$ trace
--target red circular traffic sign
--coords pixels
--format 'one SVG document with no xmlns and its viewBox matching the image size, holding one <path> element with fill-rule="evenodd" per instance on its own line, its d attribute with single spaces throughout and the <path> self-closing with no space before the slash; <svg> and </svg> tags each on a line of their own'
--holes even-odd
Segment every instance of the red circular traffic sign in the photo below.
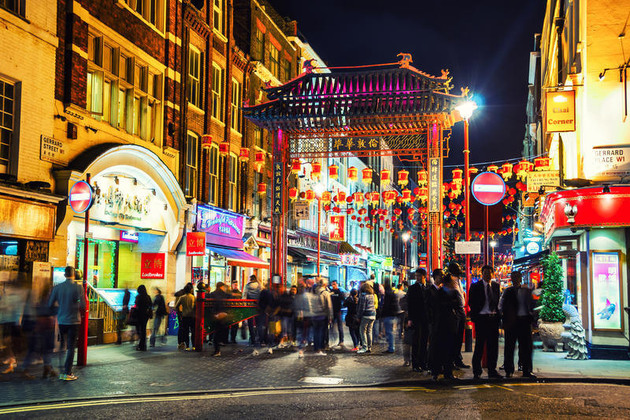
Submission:
<svg viewBox="0 0 630 420">
<path fill-rule="evenodd" d="M 492 172 L 484 172 L 476 176 L 471 185 L 471 190 L 474 197 L 477 201 L 483 205 L 490 206 L 498 203 L 504 197 L 506 190 L 505 182 L 500 175 Z"/>
<path fill-rule="evenodd" d="M 74 184 L 70 190 L 69 195 L 69 203 L 72 209 L 77 213 L 82 213 L 88 210 L 92 203 L 93 198 L 93 194 L 91 186 L 87 182 L 83 181 L 79 181 Z"/>
</svg>

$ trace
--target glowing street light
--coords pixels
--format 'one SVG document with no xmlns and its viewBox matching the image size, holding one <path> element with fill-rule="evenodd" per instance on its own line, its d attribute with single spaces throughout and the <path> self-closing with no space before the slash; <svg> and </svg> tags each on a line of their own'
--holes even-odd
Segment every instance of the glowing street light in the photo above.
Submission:
<svg viewBox="0 0 630 420">
<path fill-rule="evenodd" d="M 494 270 L 495 259 L 494 257 L 495 251 L 495 247 L 497 246 L 497 242 L 493 240 L 492 242 L 491 240 L 489 244 L 492 248 L 492 266 Z"/>
</svg>

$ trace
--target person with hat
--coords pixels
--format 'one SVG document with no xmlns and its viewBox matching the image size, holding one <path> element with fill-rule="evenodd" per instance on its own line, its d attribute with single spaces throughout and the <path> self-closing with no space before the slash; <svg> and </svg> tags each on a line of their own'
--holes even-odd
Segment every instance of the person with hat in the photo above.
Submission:
<svg viewBox="0 0 630 420">
<path fill-rule="evenodd" d="M 494 272 L 493 267 L 485 264 L 482 268 L 482 280 L 470 285 L 468 303 L 470 310 L 470 316 L 475 325 L 475 346 L 472 361 L 474 378 L 479 379 L 482 372 L 481 362 L 485 346 L 487 350 L 487 366 L 489 378 L 499 379 L 503 378 L 496 369 L 497 365 L 499 333 L 499 326 L 500 320 L 498 306 L 500 295 L 500 288 L 497 282 L 492 281 L 492 277 Z"/>
</svg>

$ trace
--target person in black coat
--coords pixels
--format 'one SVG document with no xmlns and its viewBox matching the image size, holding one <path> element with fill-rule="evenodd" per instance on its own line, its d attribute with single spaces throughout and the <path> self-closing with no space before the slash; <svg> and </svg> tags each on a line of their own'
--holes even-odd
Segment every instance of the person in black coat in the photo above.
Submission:
<svg viewBox="0 0 630 420">
<path fill-rule="evenodd" d="M 444 278 L 442 286 L 437 292 L 436 296 L 437 300 L 435 307 L 437 314 L 435 320 L 436 332 L 434 336 L 439 351 L 435 356 L 435 365 L 432 373 L 433 380 L 437 380 L 439 372 L 443 373 L 445 379 L 455 379 L 452 373 L 453 369 L 456 351 L 454 351 L 458 330 L 459 312 L 462 307 L 462 297 L 455 282 L 459 281 L 456 276 L 449 274 Z"/>
<path fill-rule="evenodd" d="M 503 328 L 505 332 L 504 365 L 507 377 L 511 377 L 514 372 L 514 353 L 516 341 L 518 340 L 519 350 L 519 359 L 523 368 L 523 377 L 532 378 L 536 378 L 532 373 L 532 359 L 533 345 L 532 341 L 533 299 L 529 288 L 521 286 L 522 278 L 521 272 L 513 271 L 511 274 L 512 286 L 505 289 L 500 299 L 499 306 L 499 310 L 502 314 Z"/>
<path fill-rule="evenodd" d="M 352 351 L 358 351 L 360 342 L 360 335 L 359 331 L 360 323 L 360 319 L 357 314 L 358 297 L 358 293 L 356 289 L 352 289 L 350 292 L 350 296 L 344 301 L 344 305 L 347 309 L 345 320 L 346 326 L 348 327 L 353 344 Z"/>
<path fill-rule="evenodd" d="M 155 287 L 156 294 L 152 304 L 155 309 L 155 318 L 153 324 L 152 332 L 150 340 L 150 346 L 155 347 L 157 336 L 163 319 L 168 316 L 168 312 L 164 298 L 159 288 Z M 166 335 L 163 335 L 161 340 L 164 345 L 166 342 Z M 166 327 L 168 330 L 168 325 Z"/>
<path fill-rule="evenodd" d="M 135 301 L 135 308 L 137 317 L 136 328 L 139 340 L 136 350 L 141 351 L 147 351 L 146 340 L 146 328 L 148 320 L 152 318 L 153 313 L 152 308 L 153 304 L 144 284 L 137 287 L 137 295 Z"/>
<path fill-rule="evenodd" d="M 227 340 L 228 335 L 227 312 L 226 314 L 225 300 L 233 297 L 224 290 L 228 287 L 222 282 L 218 282 L 214 291 L 209 294 L 207 298 L 212 299 L 211 313 L 215 324 L 215 329 L 213 333 L 214 356 L 221 356 L 220 348 L 223 342 Z"/>
<path fill-rule="evenodd" d="M 399 302 L 398 296 L 397 296 L 392 287 L 390 279 L 386 277 L 385 282 L 385 293 L 383 303 L 382 317 L 384 322 L 386 336 L 388 347 L 385 353 L 394 353 L 395 349 L 395 326 L 399 317 L 402 312 Z"/>
<path fill-rule="evenodd" d="M 472 360 L 474 378 L 478 380 L 482 372 L 481 362 L 485 345 L 487 351 L 487 357 L 488 377 L 499 379 L 503 377 L 496 370 L 498 354 L 499 324 L 498 304 L 500 295 L 500 288 L 498 283 L 492 281 L 493 271 L 493 267 L 485 264 L 482 268 L 482 280 L 475 283 L 470 286 L 468 303 L 470 308 L 470 316 L 475 325 L 475 347 Z"/>
<path fill-rule="evenodd" d="M 425 290 L 425 305 L 427 313 L 427 319 L 429 335 L 428 367 L 434 375 L 441 373 L 441 368 L 439 364 L 439 358 L 442 350 L 439 346 L 438 339 L 438 333 L 439 307 L 438 294 L 444 278 L 444 274 L 441 269 L 437 268 L 432 271 L 433 281 L 428 284 Z"/>
<path fill-rule="evenodd" d="M 411 359 L 413 372 L 421 372 L 428 369 L 427 356 L 427 345 L 429 334 L 429 330 L 426 295 L 427 291 L 425 284 L 427 274 L 425 269 L 420 268 L 416 270 L 416 282 L 408 288 L 407 295 L 407 305 L 408 317 L 407 326 L 412 335 L 411 340 Z"/>
</svg>

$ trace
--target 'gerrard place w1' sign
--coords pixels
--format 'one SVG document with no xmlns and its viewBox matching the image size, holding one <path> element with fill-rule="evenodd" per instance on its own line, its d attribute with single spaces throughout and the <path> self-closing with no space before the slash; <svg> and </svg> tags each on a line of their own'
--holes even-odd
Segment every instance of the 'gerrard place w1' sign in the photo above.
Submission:
<svg viewBox="0 0 630 420">
<path fill-rule="evenodd" d="M 477 201 L 483 205 L 490 206 L 497 204 L 504 197 L 506 190 L 505 182 L 500 175 L 492 172 L 484 172 L 476 176 L 471 185 L 471 190 L 474 197 Z"/>
</svg>

